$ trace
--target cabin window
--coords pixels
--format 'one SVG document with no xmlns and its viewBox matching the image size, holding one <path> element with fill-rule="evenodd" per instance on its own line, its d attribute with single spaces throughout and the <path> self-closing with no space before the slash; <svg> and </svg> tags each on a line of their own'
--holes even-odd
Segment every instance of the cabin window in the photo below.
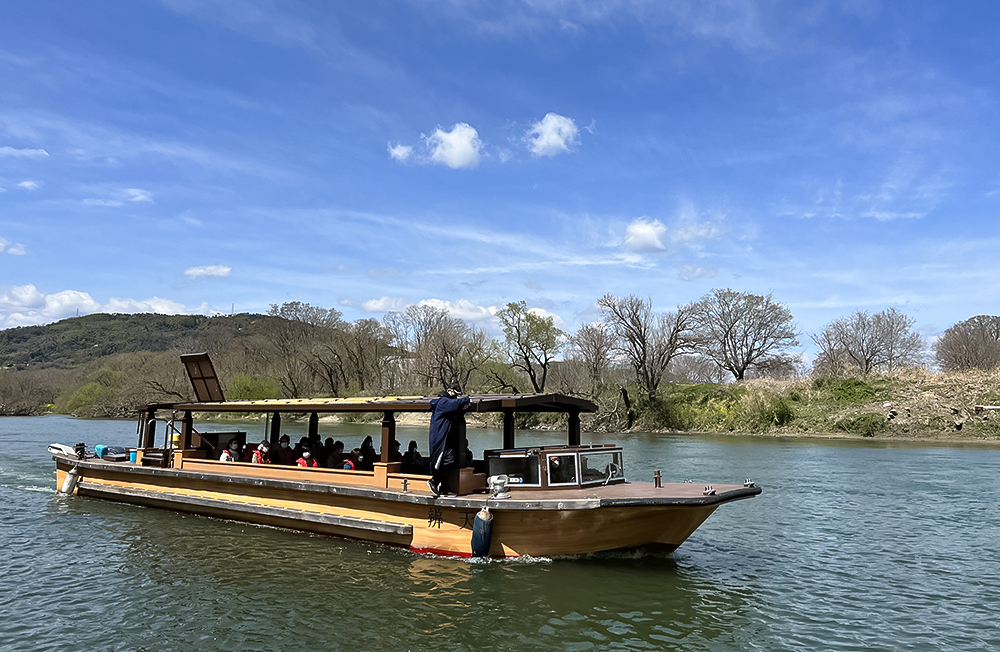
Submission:
<svg viewBox="0 0 1000 652">
<path fill-rule="evenodd" d="M 625 479 L 621 450 L 617 451 L 587 452 L 580 452 L 580 466 L 582 485 L 610 482 Z"/>
<path fill-rule="evenodd" d="M 574 485 L 578 485 L 579 481 L 577 475 L 577 462 L 576 453 L 571 454 L 552 454 L 547 456 L 548 462 L 548 486 Z"/>
<path fill-rule="evenodd" d="M 504 453 L 496 457 L 489 457 L 488 462 L 488 472 L 489 476 L 498 475 L 507 475 L 509 484 L 523 486 L 540 486 L 540 468 L 539 455 L 537 451 L 529 452 Z"/>
</svg>

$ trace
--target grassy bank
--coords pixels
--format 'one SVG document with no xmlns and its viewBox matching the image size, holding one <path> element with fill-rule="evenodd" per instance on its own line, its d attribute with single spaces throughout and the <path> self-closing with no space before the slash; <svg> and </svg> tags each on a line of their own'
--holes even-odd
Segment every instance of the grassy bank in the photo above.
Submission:
<svg viewBox="0 0 1000 652">
<path fill-rule="evenodd" d="M 986 406 L 1000 405 L 1000 371 L 938 374 L 919 369 L 910 369 L 895 374 L 839 378 L 833 377 L 787 380 L 754 380 L 736 384 L 669 384 L 662 387 L 654 404 L 635 407 L 632 429 L 640 430 L 806 436 L 852 436 L 888 439 L 931 440 L 1000 441 L 1000 410 L 982 409 Z"/>
</svg>

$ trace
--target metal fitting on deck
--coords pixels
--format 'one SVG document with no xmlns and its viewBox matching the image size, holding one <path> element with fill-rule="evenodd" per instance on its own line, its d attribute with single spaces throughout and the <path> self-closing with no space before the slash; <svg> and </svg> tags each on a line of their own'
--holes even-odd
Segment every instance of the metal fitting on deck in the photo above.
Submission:
<svg viewBox="0 0 1000 652">
<path fill-rule="evenodd" d="M 662 488 L 662 483 L 661 472 L 658 470 L 654 470 L 654 488 Z"/>
<path fill-rule="evenodd" d="M 704 489 L 703 494 L 705 496 L 711 496 L 716 495 L 716 491 L 712 485 L 706 485 Z"/>
</svg>

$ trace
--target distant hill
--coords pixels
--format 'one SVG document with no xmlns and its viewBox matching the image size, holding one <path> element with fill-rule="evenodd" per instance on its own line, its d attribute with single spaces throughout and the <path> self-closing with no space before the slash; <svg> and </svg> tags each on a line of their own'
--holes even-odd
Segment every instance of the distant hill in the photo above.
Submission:
<svg viewBox="0 0 1000 652">
<path fill-rule="evenodd" d="M 108 355 L 142 351 L 161 352 L 170 350 L 197 351 L 203 350 L 213 342 L 224 342 L 268 329 L 272 322 L 285 321 L 280 318 L 256 314 L 244 314 L 210 317 L 198 316 L 147 314 L 94 314 L 65 320 L 42 326 L 19 327 L 0 331 L 0 367 L 42 367 L 69 368 L 78 366 Z"/>
</svg>

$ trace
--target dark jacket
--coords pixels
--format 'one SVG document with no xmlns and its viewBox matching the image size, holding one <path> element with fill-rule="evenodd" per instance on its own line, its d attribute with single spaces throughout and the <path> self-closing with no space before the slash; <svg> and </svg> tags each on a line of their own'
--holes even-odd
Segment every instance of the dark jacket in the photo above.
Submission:
<svg viewBox="0 0 1000 652">
<path fill-rule="evenodd" d="M 439 397 L 431 401 L 430 405 L 432 410 L 429 434 L 430 456 L 432 469 L 446 449 L 452 449 L 456 448 L 456 442 L 450 441 L 449 437 L 453 431 L 455 422 L 461 418 L 465 408 L 470 402 L 470 398 L 466 396 L 453 398 L 445 397 Z"/>
</svg>

